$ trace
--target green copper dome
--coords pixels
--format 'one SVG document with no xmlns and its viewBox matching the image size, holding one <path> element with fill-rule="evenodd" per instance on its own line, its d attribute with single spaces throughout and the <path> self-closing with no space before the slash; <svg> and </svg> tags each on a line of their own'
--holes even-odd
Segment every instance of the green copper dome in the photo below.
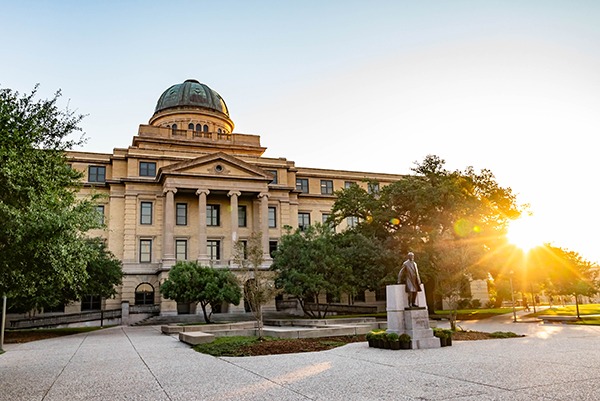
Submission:
<svg viewBox="0 0 600 401">
<path fill-rule="evenodd" d="M 229 117 L 229 113 L 226 104 L 220 95 L 206 85 L 192 79 L 189 79 L 182 83 L 174 85 L 169 88 L 160 96 L 155 109 L 155 114 L 164 110 L 174 108 L 201 107 L 211 109 L 222 113 Z"/>
</svg>

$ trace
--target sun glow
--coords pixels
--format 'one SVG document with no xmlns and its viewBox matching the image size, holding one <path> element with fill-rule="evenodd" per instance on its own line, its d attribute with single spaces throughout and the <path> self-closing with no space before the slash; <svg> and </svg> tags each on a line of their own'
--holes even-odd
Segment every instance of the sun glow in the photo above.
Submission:
<svg viewBox="0 0 600 401">
<path fill-rule="evenodd" d="M 507 236 L 509 242 L 517 246 L 526 252 L 532 248 L 542 245 L 544 241 L 542 238 L 544 234 L 535 220 L 535 219 L 529 216 L 525 216 L 518 220 L 512 221 L 509 226 Z"/>
</svg>

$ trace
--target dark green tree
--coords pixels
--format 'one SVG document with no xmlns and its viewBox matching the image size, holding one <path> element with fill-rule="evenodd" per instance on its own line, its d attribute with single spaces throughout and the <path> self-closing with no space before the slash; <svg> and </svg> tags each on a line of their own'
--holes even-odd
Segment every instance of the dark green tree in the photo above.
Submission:
<svg viewBox="0 0 600 401">
<path fill-rule="evenodd" d="M 327 313 L 329 302 L 322 307 L 319 303 L 319 295 L 328 293 L 331 299 L 339 299 L 344 291 L 349 290 L 349 284 L 346 280 L 351 277 L 351 267 L 343 262 L 339 249 L 336 245 L 330 227 L 318 223 L 309 227 L 303 232 L 299 229 L 291 233 L 291 227 L 286 227 L 286 234 L 282 236 L 278 249 L 274 254 L 274 258 L 271 269 L 278 273 L 275 282 L 277 288 L 281 289 L 287 294 L 299 300 L 301 307 L 306 315 L 319 318 L 324 317 Z M 307 307 L 313 302 L 317 304 L 315 309 Z"/>
<path fill-rule="evenodd" d="M 77 197 L 82 174 L 68 166 L 65 151 L 82 143 L 82 139 L 71 140 L 67 137 L 80 131 L 78 125 L 83 117 L 68 110 L 60 110 L 57 104 L 60 91 L 50 100 L 35 100 L 37 85 L 31 94 L 22 95 L 9 89 L 0 89 L 0 294 L 7 294 L 9 298 L 30 297 L 47 286 L 62 293 L 67 292 L 78 293 L 89 277 L 87 269 L 89 261 L 95 257 L 96 251 L 87 244 L 85 234 L 88 230 L 102 227 L 96 214 L 96 197 Z"/>
<path fill-rule="evenodd" d="M 229 269 L 219 269 L 201 266 L 197 261 L 179 261 L 170 269 L 168 279 L 163 282 L 160 288 L 160 292 L 167 298 L 175 301 L 189 303 L 196 302 L 200 304 L 203 310 L 204 318 L 207 323 L 211 323 L 212 309 L 210 314 L 207 313 L 206 307 L 210 305 L 214 306 L 226 302 L 236 305 L 239 305 L 242 295 L 238 281 Z"/>
</svg>

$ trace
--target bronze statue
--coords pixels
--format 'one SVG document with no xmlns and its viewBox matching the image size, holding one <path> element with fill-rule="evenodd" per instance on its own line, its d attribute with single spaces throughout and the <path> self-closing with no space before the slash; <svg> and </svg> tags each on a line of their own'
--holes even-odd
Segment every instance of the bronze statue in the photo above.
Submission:
<svg viewBox="0 0 600 401">
<path fill-rule="evenodd" d="M 421 291 L 421 282 L 418 271 L 416 262 L 414 262 L 414 255 L 411 251 L 408 254 L 408 259 L 403 264 L 398 277 L 398 283 L 402 283 L 404 281 L 406 285 L 405 289 L 408 294 L 409 307 L 420 307 L 416 304 L 417 292 Z"/>
</svg>

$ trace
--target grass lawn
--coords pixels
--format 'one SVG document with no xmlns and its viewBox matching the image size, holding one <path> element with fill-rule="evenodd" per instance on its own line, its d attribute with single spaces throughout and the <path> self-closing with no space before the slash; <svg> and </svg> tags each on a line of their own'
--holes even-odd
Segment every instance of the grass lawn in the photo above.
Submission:
<svg viewBox="0 0 600 401">
<path fill-rule="evenodd" d="M 355 318 L 369 317 L 382 318 L 386 318 L 388 313 L 384 312 L 380 312 L 382 313 L 369 314 L 365 314 L 345 315 L 341 315 L 327 316 L 326 319 L 336 319 Z"/>
<path fill-rule="evenodd" d="M 569 322 L 568 324 L 581 325 L 600 325 L 600 317 L 596 316 L 593 316 L 589 317 L 582 317 L 581 320 L 573 322 Z"/>
<path fill-rule="evenodd" d="M 527 317 L 535 317 L 541 315 L 569 316 L 577 316 L 576 305 L 568 305 L 564 307 L 554 307 L 540 311 L 536 313 L 528 314 Z M 600 314 L 600 304 L 586 304 L 582 305 L 579 305 L 580 315 L 591 315 Z"/>
<path fill-rule="evenodd" d="M 512 313 L 513 309 L 512 308 L 498 308 L 476 309 L 461 309 L 457 310 L 457 320 L 475 320 L 488 318 L 493 316 L 505 314 Z M 447 310 L 438 310 L 434 312 L 437 315 L 449 315 L 451 311 Z M 521 310 L 523 307 L 517 307 L 516 310 Z"/>
<path fill-rule="evenodd" d="M 5 335 L 5 343 L 22 343 L 64 336 L 69 335 L 94 331 L 103 329 L 99 327 L 79 327 L 75 328 L 66 328 L 44 329 L 35 329 L 13 330 L 6 330 Z M 115 327 L 115 325 L 110 326 L 104 326 L 104 328 Z"/>
</svg>

